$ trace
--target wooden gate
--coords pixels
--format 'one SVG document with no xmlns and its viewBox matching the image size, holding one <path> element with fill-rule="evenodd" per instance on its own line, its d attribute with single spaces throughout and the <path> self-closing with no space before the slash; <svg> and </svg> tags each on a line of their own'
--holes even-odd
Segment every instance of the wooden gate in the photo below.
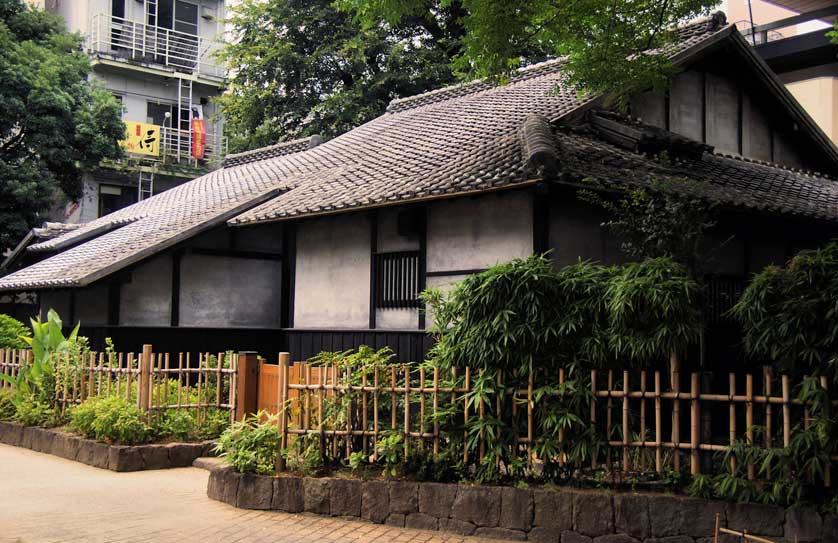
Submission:
<svg viewBox="0 0 838 543">
<path fill-rule="evenodd" d="M 278 412 L 278 403 L 280 383 L 279 378 L 279 365 L 267 363 L 264 359 L 260 359 L 259 369 L 257 409 L 273 414 Z M 330 373 L 329 368 L 324 368 L 308 365 L 302 362 L 294 362 L 288 369 L 289 384 L 315 384 L 326 385 L 334 382 L 334 370 Z M 292 415 L 300 412 L 299 400 L 301 391 L 295 388 L 287 391 L 290 404 L 289 408 Z"/>
</svg>

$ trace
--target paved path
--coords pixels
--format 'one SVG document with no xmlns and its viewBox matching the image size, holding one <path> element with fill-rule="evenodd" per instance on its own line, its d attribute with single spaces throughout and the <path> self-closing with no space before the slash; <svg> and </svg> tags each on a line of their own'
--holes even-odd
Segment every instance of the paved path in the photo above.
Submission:
<svg viewBox="0 0 838 543">
<path fill-rule="evenodd" d="M 220 542 L 229 543 L 250 541 L 281 542 L 477 542 L 477 538 L 463 538 L 442 533 L 404 529 L 324 517 L 260 511 L 243 511 L 209 499 L 205 495 L 208 472 L 195 468 L 127 473 L 116 473 L 16 447 L 0 445 L 0 543 L 69 542 Z"/>
</svg>

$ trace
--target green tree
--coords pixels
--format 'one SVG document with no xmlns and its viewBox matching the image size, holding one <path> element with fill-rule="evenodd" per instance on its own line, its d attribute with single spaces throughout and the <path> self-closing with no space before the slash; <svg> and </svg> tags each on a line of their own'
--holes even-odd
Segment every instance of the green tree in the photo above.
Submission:
<svg viewBox="0 0 838 543">
<path fill-rule="evenodd" d="M 719 0 L 462 0 L 463 24 L 466 30 L 462 44 L 462 52 L 456 59 L 456 67 L 475 76 L 503 77 L 526 60 L 524 52 L 534 47 L 543 48 L 557 55 L 568 55 L 567 72 L 572 82 L 589 91 L 608 93 L 616 98 L 624 98 L 634 89 L 651 87 L 660 89 L 664 86 L 672 67 L 663 52 L 674 37 L 673 27 L 697 16 L 708 14 Z M 337 0 L 340 7 L 354 13 L 368 25 L 395 24 L 407 17 L 415 17 L 434 12 L 451 4 L 451 0 Z"/>
<path fill-rule="evenodd" d="M 234 37 L 220 55 L 232 72 L 230 91 L 219 100 L 233 150 L 243 150 L 314 134 L 332 137 L 382 114 L 391 99 L 423 92 L 456 81 L 449 62 L 459 50 L 462 28 L 458 23 L 459 14 L 455 5 L 445 7 L 433 16 L 412 17 L 394 26 L 361 27 L 349 14 L 334 9 L 331 0 L 244 0 L 233 8 L 229 23 Z"/>
<path fill-rule="evenodd" d="M 82 37 L 67 32 L 61 19 L 25 5 L 21 0 L 0 0 L 0 252 L 16 243 L 27 230 L 42 220 L 41 215 L 50 208 L 56 197 L 78 198 L 81 193 L 81 173 L 96 167 L 102 158 L 119 158 L 122 154 L 117 142 L 125 135 L 119 104 L 109 93 L 88 81 L 90 65 L 81 48 Z"/>
</svg>

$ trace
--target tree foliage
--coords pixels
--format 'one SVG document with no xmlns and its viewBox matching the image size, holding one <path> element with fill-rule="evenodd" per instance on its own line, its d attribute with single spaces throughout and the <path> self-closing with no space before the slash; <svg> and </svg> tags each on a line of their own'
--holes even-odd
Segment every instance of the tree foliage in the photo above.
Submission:
<svg viewBox="0 0 838 543">
<path fill-rule="evenodd" d="M 13 246 L 27 230 L 41 221 L 40 215 L 51 207 L 56 196 L 62 193 L 70 198 L 78 198 L 81 192 L 81 172 L 95 168 L 102 157 L 116 158 L 122 155 L 117 142 L 125 135 L 119 104 L 109 93 L 87 81 L 91 66 L 81 49 L 82 37 L 66 31 L 62 20 L 43 11 L 27 7 L 22 0 L 0 0 L 0 250 Z"/>
<path fill-rule="evenodd" d="M 801 252 L 791 259 L 785 267 L 770 266 L 755 275 L 731 313 L 743 324 L 745 351 L 754 359 L 778 363 L 785 370 L 827 376 L 834 382 L 838 382 L 838 265 L 838 242 L 833 241 L 821 249 Z"/>
<path fill-rule="evenodd" d="M 457 68 L 476 76 L 504 77 L 526 59 L 525 51 L 534 47 L 545 49 L 556 55 L 568 55 L 567 71 L 572 82 L 589 91 L 611 93 L 622 96 L 637 88 L 663 87 L 672 68 L 663 52 L 674 36 L 672 28 L 697 16 L 706 15 L 719 2 L 711 0 L 461 0 L 465 30 L 462 53 L 455 59 Z M 396 24 L 406 18 L 433 13 L 451 4 L 453 0 L 338 0 L 339 5 L 355 14 L 369 25 Z"/>
<path fill-rule="evenodd" d="M 455 81 L 449 62 L 459 49 L 462 30 L 456 5 L 447 6 L 432 15 L 408 18 L 396 25 L 363 27 L 348 14 L 337 10 L 330 0 L 244 0 L 231 9 L 232 39 L 221 55 L 231 70 L 231 91 L 219 100 L 233 148 L 238 150 L 262 146 L 313 134 L 332 137 L 382 114 L 391 99 L 416 94 Z"/>
</svg>

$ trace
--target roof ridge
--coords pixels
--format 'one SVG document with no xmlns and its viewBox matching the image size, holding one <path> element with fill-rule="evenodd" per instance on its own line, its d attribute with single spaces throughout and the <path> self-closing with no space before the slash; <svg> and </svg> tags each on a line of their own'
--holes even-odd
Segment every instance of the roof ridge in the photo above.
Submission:
<svg viewBox="0 0 838 543">
<path fill-rule="evenodd" d="M 268 158 L 273 158 L 290 154 L 309 149 L 321 143 L 321 139 L 319 135 L 313 135 L 277 143 L 262 147 L 236 153 L 225 155 L 222 166 L 226 167 L 239 165 Z"/>
<path fill-rule="evenodd" d="M 803 175 L 810 177 L 822 179 L 832 182 L 838 181 L 838 178 L 830 176 L 824 173 L 793 167 L 775 162 L 754 158 L 728 152 L 719 151 L 715 151 L 711 154 L 714 156 L 765 166 Z"/>
</svg>

